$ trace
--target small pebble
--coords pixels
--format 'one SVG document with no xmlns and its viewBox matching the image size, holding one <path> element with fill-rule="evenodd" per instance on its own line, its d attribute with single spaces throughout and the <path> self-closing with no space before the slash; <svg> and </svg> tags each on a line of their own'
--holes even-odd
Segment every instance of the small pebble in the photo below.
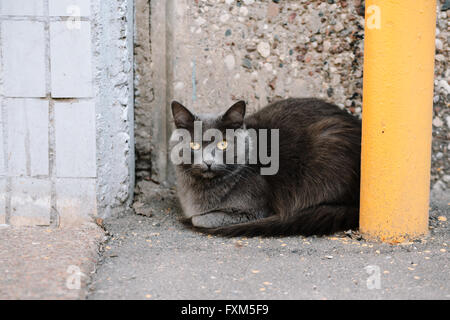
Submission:
<svg viewBox="0 0 450 320">
<path fill-rule="evenodd" d="M 437 118 L 434 118 L 432 122 L 435 127 L 442 127 L 443 123 L 443 122 L 440 118 L 436 117 Z"/>
<path fill-rule="evenodd" d="M 230 54 L 225 57 L 224 62 L 228 70 L 230 70 L 230 71 L 234 69 L 235 65 L 235 60 L 234 56 Z"/>
<path fill-rule="evenodd" d="M 266 42 L 260 42 L 257 47 L 257 49 L 260 55 L 265 58 L 269 56 L 270 54 L 270 45 Z"/>
<path fill-rule="evenodd" d="M 252 64 L 250 60 L 246 58 L 245 57 L 242 61 L 242 66 L 243 66 L 248 69 L 251 69 L 252 68 Z"/>
</svg>

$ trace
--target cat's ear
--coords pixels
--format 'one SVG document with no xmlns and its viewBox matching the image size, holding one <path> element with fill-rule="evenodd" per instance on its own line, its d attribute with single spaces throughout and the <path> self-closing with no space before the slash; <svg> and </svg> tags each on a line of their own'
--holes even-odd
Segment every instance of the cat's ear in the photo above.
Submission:
<svg viewBox="0 0 450 320">
<path fill-rule="evenodd" d="M 188 128 L 193 127 L 194 123 L 195 117 L 188 109 L 178 102 L 177 101 L 173 101 L 171 105 L 172 113 L 174 119 L 175 125 L 178 128 Z"/>
<path fill-rule="evenodd" d="M 240 127 L 243 123 L 245 115 L 246 109 L 246 102 L 241 100 L 232 105 L 224 114 L 222 117 L 222 121 L 228 125 L 232 126 L 233 127 Z"/>
</svg>

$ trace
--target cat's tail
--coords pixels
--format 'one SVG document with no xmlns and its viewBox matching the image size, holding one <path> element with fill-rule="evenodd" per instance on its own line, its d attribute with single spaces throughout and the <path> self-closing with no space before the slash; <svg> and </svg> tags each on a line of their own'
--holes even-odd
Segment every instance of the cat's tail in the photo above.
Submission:
<svg viewBox="0 0 450 320">
<path fill-rule="evenodd" d="M 198 230 L 205 233 L 230 237 L 239 236 L 245 236 L 249 237 L 258 236 L 279 236 L 302 235 L 306 236 L 317 235 L 326 235 L 339 231 L 357 228 L 359 223 L 359 207 L 328 205 L 321 205 L 314 207 L 308 208 L 286 218 L 282 218 L 278 215 L 275 215 L 251 222 L 226 226 L 217 228 L 209 229 L 195 228 Z"/>
</svg>

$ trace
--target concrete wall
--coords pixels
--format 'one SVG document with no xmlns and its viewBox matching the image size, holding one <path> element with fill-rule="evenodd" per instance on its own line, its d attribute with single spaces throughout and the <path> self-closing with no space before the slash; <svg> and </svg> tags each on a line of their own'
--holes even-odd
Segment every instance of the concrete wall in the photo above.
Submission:
<svg viewBox="0 0 450 320">
<path fill-rule="evenodd" d="M 0 222 L 16 225 L 70 225 L 90 220 L 94 217 L 114 214 L 128 206 L 131 200 L 134 174 L 133 139 L 132 41 L 133 27 L 133 0 L 0 0 L 0 106 Z"/>
<path fill-rule="evenodd" d="M 450 45 L 449 47 L 450 39 L 450 0 L 438 0 L 436 38 L 435 75 L 434 109 L 433 122 L 432 166 L 431 174 L 432 198 L 435 202 L 447 207 L 450 202 L 450 84 Z"/>
<path fill-rule="evenodd" d="M 152 155 L 155 151 L 152 141 L 153 132 L 152 129 L 156 124 L 155 118 L 152 113 L 155 98 L 153 86 L 158 82 L 153 79 L 152 68 L 153 70 L 152 43 L 151 30 L 155 30 L 156 27 L 153 22 L 153 28 L 151 28 L 151 14 L 150 1 L 146 0 L 135 0 L 135 34 L 134 38 L 135 44 L 134 55 L 135 59 L 134 63 L 135 75 L 135 107 L 135 125 L 135 129 L 136 171 L 136 177 L 139 179 L 150 178 L 152 167 Z M 165 47 L 161 49 L 165 52 Z M 156 2 L 152 1 L 153 5 Z M 163 94 L 159 93 L 160 97 Z"/>
<path fill-rule="evenodd" d="M 138 178 L 145 177 L 160 181 L 171 181 L 171 171 L 167 159 L 166 139 L 170 130 L 169 104 L 172 99 L 176 99 L 197 111 L 212 112 L 223 110 L 237 100 L 242 99 L 248 101 L 249 113 L 257 110 L 273 100 L 291 97 L 314 96 L 329 100 L 359 117 L 362 111 L 362 95 L 364 20 L 364 0 L 331 0 L 323 1 L 297 0 L 275 1 L 245 0 L 150 0 L 137 0 L 136 66 L 136 138 L 142 140 L 142 144 L 136 143 Z M 436 45 L 435 121 L 434 126 L 432 184 L 445 193 L 450 183 L 449 144 L 450 136 L 449 83 L 448 10 L 445 0 L 440 0 L 437 9 L 438 15 Z"/>
<path fill-rule="evenodd" d="M 183 26 L 172 19 L 175 8 L 178 7 L 178 2 L 173 0 L 136 0 L 135 33 L 135 123 L 136 149 L 136 174 L 138 179 L 153 179 L 163 183 L 174 180 L 169 177 L 170 165 L 167 160 L 168 154 L 167 142 L 170 130 L 168 105 L 172 96 L 172 81 L 173 75 L 171 70 L 176 62 L 172 47 L 175 41 L 172 37 L 172 32 Z"/>
</svg>

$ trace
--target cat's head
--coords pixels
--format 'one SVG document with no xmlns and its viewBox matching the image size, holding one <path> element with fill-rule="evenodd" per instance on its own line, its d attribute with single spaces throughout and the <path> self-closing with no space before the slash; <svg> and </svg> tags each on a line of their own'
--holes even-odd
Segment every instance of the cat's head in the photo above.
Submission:
<svg viewBox="0 0 450 320">
<path fill-rule="evenodd" d="M 171 139 L 172 149 L 171 160 L 185 173 L 197 177 L 208 179 L 235 173 L 246 166 L 247 157 L 246 156 L 251 148 L 252 140 L 245 128 L 244 120 L 246 108 L 245 101 L 240 101 L 235 103 L 223 113 L 215 114 L 195 114 L 189 110 L 179 102 L 173 101 L 171 106 L 173 118 L 176 129 Z M 178 162 L 175 162 L 173 156 L 178 157 Z M 229 134 L 233 132 L 233 137 Z M 182 160 L 179 156 L 183 156 Z"/>
</svg>

